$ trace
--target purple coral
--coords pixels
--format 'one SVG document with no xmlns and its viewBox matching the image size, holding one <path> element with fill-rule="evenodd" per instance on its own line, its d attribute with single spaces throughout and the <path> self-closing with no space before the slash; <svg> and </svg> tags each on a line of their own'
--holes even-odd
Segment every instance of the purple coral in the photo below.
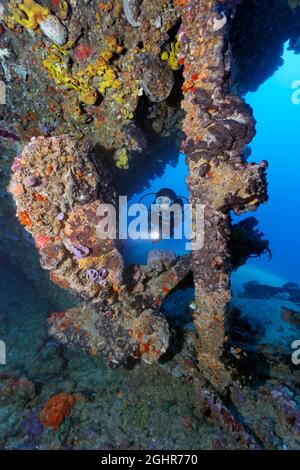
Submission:
<svg viewBox="0 0 300 470">
<path fill-rule="evenodd" d="M 139 266 L 135 265 L 133 268 L 132 280 L 137 283 L 141 277 L 142 273 L 142 272 Z"/>
<path fill-rule="evenodd" d="M 108 272 L 106 268 L 101 268 L 98 274 L 99 274 L 99 279 L 101 280 L 105 280 L 107 278 L 108 274 Z"/>
<path fill-rule="evenodd" d="M 32 411 L 22 420 L 22 425 L 27 435 L 32 439 L 38 439 L 40 438 L 43 431 L 43 427 L 38 418 L 38 417 L 34 411 Z"/>
<path fill-rule="evenodd" d="M 62 212 L 61 212 L 57 214 L 56 218 L 59 222 L 60 221 L 64 220 L 65 216 L 66 215 Z"/>
<path fill-rule="evenodd" d="M 0 137 L 1 137 L 14 140 L 15 141 L 20 141 L 20 139 L 15 133 L 2 129 L 0 129 Z"/>
<path fill-rule="evenodd" d="M 12 170 L 14 173 L 19 170 L 21 166 L 22 158 L 19 154 L 18 156 L 16 156 L 13 162 L 12 166 Z"/>
<path fill-rule="evenodd" d="M 106 279 L 108 275 L 108 273 L 107 269 L 103 268 L 102 267 L 99 271 L 95 269 L 91 269 L 87 270 L 87 274 L 90 280 L 95 283 L 96 282 L 98 281 L 99 285 L 103 288 L 106 284 Z"/>
<path fill-rule="evenodd" d="M 40 179 L 34 176 L 28 176 L 24 178 L 23 182 L 24 186 L 29 187 L 35 187 L 39 185 L 40 183 Z"/>
<path fill-rule="evenodd" d="M 99 278 L 99 284 L 103 289 L 106 285 L 106 279 L 108 275 L 108 272 L 106 268 L 101 268 L 98 274 Z"/>
<path fill-rule="evenodd" d="M 70 247 L 71 252 L 72 252 L 77 259 L 79 259 L 87 257 L 90 253 L 90 249 L 87 247 L 78 242 Z"/>
<path fill-rule="evenodd" d="M 87 269 L 87 274 L 90 280 L 95 283 L 98 280 L 99 276 L 99 272 L 97 270 L 93 269 L 89 269 L 88 271 Z"/>
</svg>

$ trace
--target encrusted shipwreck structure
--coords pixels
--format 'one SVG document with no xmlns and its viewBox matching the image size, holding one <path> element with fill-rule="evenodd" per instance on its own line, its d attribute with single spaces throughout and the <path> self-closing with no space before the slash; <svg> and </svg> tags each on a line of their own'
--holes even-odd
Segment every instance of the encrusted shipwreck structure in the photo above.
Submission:
<svg viewBox="0 0 300 470">
<path fill-rule="evenodd" d="M 258 165 L 245 163 L 244 148 L 252 139 L 255 133 L 255 124 L 251 109 L 241 98 L 230 94 L 229 82 L 231 65 L 230 46 L 228 39 L 228 25 L 235 13 L 237 2 L 191 1 L 182 2 L 181 50 L 184 58 L 185 92 L 183 106 L 186 113 L 183 129 L 187 137 L 183 146 L 188 160 L 190 175 L 188 180 L 192 203 L 205 204 L 205 242 L 203 248 L 193 253 L 193 271 L 195 280 L 197 309 L 195 313 L 195 322 L 199 335 L 199 363 L 204 372 L 217 384 L 228 382 L 228 373 L 224 366 L 223 358 L 229 338 L 226 326 L 229 314 L 231 261 L 229 244 L 231 231 L 230 212 L 232 210 L 237 214 L 254 209 L 267 200 L 265 170 L 267 165 L 265 161 Z"/>
<path fill-rule="evenodd" d="M 85 298 L 87 304 L 80 308 L 54 314 L 49 318 L 50 332 L 64 344 L 73 344 L 94 355 L 103 353 L 111 365 L 125 363 L 129 357 L 141 358 L 148 363 L 158 359 L 167 349 L 169 342 L 169 331 L 167 323 L 158 310 L 164 298 L 188 273 L 190 269 L 187 257 L 174 261 L 161 260 L 144 268 L 136 267 L 125 272 L 123 259 L 113 239 L 98 239 L 97 227 L 101 220 L 97 210 L 101 204 L 114 203 L 114 194 L 109 176 L 102 166 L 95 164 L 91 151 L 86 144 L 79 145 L 71 137 L 64 136 L 49 138 L 35 137 L 13 164 L 13 174 L 9 189 L 15 198 L 19 220 L 33 237 L 40 254 L 42 267 L 50 271 L 50 279 L 63 288 L 70 289 Z"/>
<path fill-rule="evenodd" d="M 258 255 L 268 250 L 268 245 L 254 228 L 256 223 L 253 217 L 233 227 L 230 214 L 252 211 L 267 200 L 266 183 L 266 162 L 251 164 L 246 162 L 245 147 L 255 135 L 255 123 L 251 109 L 242 98 L 232 93 L 231 70 L 233 63 L 229 38 L 237 7 L 245 2 L 234 0 L 104 1 L 36 2 L 32 0 L 16 1 L 5 2 L 0 34 L 2 70 L 10 109 L 3 112 L 0 136 L 10 141 L 9 154 L 18 153 L 12 165 L 12 175 L 9 188 L 17 207 L 17 215 L 21 223 L 32 236 L 40 255 L 42 267 L 49 271 L 53 283 L 80 295 L 84 302 L 79 308 L 53 313 L 49 319 L 50 332 L 62 343 L 78 347 L 93 355 L 104 354 L 111 366 L 125 364 L 131 357 L 150 363 L 158 359 L 168 350 L 170 338 L 169 325 L 160 310 L 164 298 L 192 273 L 196 292 L 194 317 L 197 333 L 194 338 L 200 372 L 218 389 L 224 390 L 232 380 L 227 354 L 230 346 L 230 275 L 240 265 L 252 254 Z M 97 238 L 96 227 L 102 221 L 98 211 L 100 204 L 114 204 L 123 182 L 117 183 L 132 166 L 136 172 L 153 159 L 150 141 L 165 147 L 168 142 L 182 139 L 189 168 L 190 203 L 205 205 L 205 244 L 189 256 L 169 258 L 162 255 L 144 266 L 126 267 L 117 241 Z M 32 100 L 32 88 L 37 90 L 40 98 Z M 11 46 L 22 48 L 23 54 L 16 54 Z M 30 73 L 25 67 L 33 58 Z M 8 62 L 13 53 L 14 67 Z M 28 112 L 28 101 L 33 109 Z"/>
</svg>

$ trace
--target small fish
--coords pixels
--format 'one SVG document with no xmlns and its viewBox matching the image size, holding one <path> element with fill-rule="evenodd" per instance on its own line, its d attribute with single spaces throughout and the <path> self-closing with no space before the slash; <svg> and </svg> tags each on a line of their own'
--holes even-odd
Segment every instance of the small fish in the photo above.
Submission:
<svg viewBox="0 0 300 470">
<path fill-rule="evenodd" d="M 196 310 L 197 309 L 197 305 L 195 301 L 193 301 L 189 304 L 189 308 L 193 310 Z"/>
</svg>

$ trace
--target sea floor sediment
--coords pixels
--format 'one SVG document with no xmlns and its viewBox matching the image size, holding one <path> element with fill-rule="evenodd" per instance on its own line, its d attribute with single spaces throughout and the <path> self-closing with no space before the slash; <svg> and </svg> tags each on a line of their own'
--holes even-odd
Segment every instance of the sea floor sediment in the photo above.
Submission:
<svg viewBox="0 0 300 470">
<path fill-rule="evenodd" d="M 109 369 L 102 359 L 64 349 L 47 333 L 47 317 L 54 307 L 66 308 L 72 302 L 67 298 L 66 304 L 54 305 L 16 268 L 3 258 L 1 265 L 1 291 L 0 332 L 7 345 L 7 367 L 1 366 L 0 399 L 0 445 L 2 449 L 192 449 L 248 448 L 247 445 L 273 449 L 300 448 L 297 419 L 291 427 L 289 421 L 292 411 L 297 418 L 298 413 L 292 404 L 298 402 L 299 392 L 299 372 L 291 370 L 282 360 L 282 354 L 288 355 L 289 341 L 278 349 L 278 357 L 268 342 L 260 344 L 261 353 L 270 372 L 260 371 L 260 379 L 243 387 L 233 386 L 231 390 L 231 404 L 227 400 L 220 401 L 228 415 L 217 416 L 212 403 L 205 402 L 203 397 L 212 393 L 210 386 L 199 379 L 199 375 L 191 365 L 193 350 L 187 350 L 158 364 L 148 366 L 136 364 L 131 368 Z M 40 418 L 43 408 L 49 399 L 62 393 L 75 396 L 77 401 L 57 432 L 50 427 L 41 425 Z M 270 302 L 240 299 L 250 312 L 254 307 L 256 312 L 270 311 Z M 240 439 L 242 430 L 233 425 L 231 416 L 244 426 L 243 433 L 247 432 L 253 439 L 252 445 Z M 272 301 L 274 312 L 280 303 L 279 299 Z"/>
</svg>

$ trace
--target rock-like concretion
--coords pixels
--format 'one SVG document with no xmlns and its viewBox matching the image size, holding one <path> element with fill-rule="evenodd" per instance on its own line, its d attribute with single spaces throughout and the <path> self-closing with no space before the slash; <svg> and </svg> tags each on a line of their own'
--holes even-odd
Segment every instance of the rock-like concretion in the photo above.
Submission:
<svg viewBox="0 0 300 470">
<path fill-rule="evenodd" d="M 62 287 L 72 290 L 85 298 L 89 307 L 79 311 L 78 318 L 88 318 L 87 336 L 91 335 L 87 349 L 94 352 L 96 343 L 103 346 L 96 349 L 115 359 L 110 362 L 123 362 L 136 351 L 136 343 L 130 339 L 129 331 L 135 331 L 137 318 L 142 315 L 149 320 L 145 323 L 155 325 L 148 351 L 139 352 L 139 356 L 147 355 L 146 361 L 154 360 L 166 350 L 168 342 L 166 321 L 158 311 L 164 297 L 190 272 L 190 267 L 183 258 L 168 264 L 161 262 L 156 266 L 136 267 L 134 272 L 125 273 L 123 259 L 114 241 L 97 238 L 96 228 L 101 219 L 96 211 L 101 203 L 114 203 L 115 195 L 109 175 L 100 164 L 95 165 L 94 157 L 86 143 L 77 144 L 72 138 L 63 135 L 55 138 L 35 137 L 14 162 L 10 190 L 17 204 L 17 213 L 20 221 L 33 236 L 40 253 L 42 266 L 49 271 L 51 280 Z M 231 253 L 232 248 L 230 211 L 234 210 L 236 214 L 255 209 L 266 199 L 265 161 L 258 165 L 245 163 L 244 148 L 255 135 L 253 113 L 242 99 L 229 93 L 228 79 L 231 67 L 228 28 L 235 11 L 236 1 L 221 2 L 189 0 L 175 3 L 176 13 L 182 20 L 178 38 L 181 46 L 178 64 L 184 65 L 183 108 L 186 114 L 183 129 L 186 135 L 183 147 L 188 159 L 190 174 L 188 180 L 193 205 L 199 203 L 205 205 L 205 242 L 203 248 L 192 253 L 197 306 L 194 316 L 200 339 L 198 343 L 199 363 L 204 372 L 216 386 L 225 386 L 231 380 L 223 361 L 227 340 L 226 325 L 230 291 Z M 131 64 L 135 75 L 153 103 L 166 100 L 173 87 L 174 79 L 171 67 L 156 54 L 144 51 L 136 54 Z M 74 333 L 84 321 L 74 322 L 75 312 L 68 312 L 68 329 L 58 316 L 53 319 L 51 329 L 64 343 L 74 343 Z M 103 323 L 99 330 L 91 305 L 95 303 Z M 125 146 L 120 155 L 122 165 L 128 165 Z M 255 243 L 254 251 L 260 253 L 267 247 L 259 240 L 259 246 Z M 110 49 L 120 53 L 116 40 L 111 40 Z M 105 327 L 106 318 L 115 323 L 117 328 Z M 138 134 L 132 131 L 125 134 L 135 142 Z M 75 343 L 86 349 L 81 340 Z"/>
<path fill-rule="evenodd" d="M 40 23 L 40 27 L 44 34 L 52 41 L 58 46 L 63 46 L 67 41 L 68 36 L 68 32 L 64 25 L 61 23 L 57 17 L 53 15 L 49 15 L 45 20 Z"/>
<path fill-rule="evenodd" d="M 100 220 L 97 211 L 99 204 L 114 200 L 114 196 L 108 175 L 103 168 L 94 164 L 93 156 L 87 144 L 80 144 L 66 135 L 55 138 L 33 138 L 31 142 L 15 160 L 13 164 L 13 173 L 9 189 L 17 203 L 17 215 L 21 223 L 32 236 L 40 253 L 42 267 L 50 271 L 50 280 L 63 287 L 68 288 L 94 302 L 100 301 L 106 293 L 118 288 L 122 285 L 123 260 L 116 247 L 113 240 L 101 240 L 97 237 L 96 228 Z M 88 269 L 108 270 L 105 285 L 93 282 L 90 278 Z"/>
<path fill-rule="evenodd" d="M 229 241 L 231 232 L 230 211 L 233 210 L 236 214 L 255 209 L 267 199 L 266 191 L 265 162 L 259 165 L 246 164 L 243 155 L 245 145 L 250 142 L 255 133 L 255 124 L 250 107 L 246 105 L 242 99 L 229 93 L 228 79 L 231 67 L 228 37 L 228 27 L 234 14 L 237 1 L 224 2 L 187 0 L 182 3 L 181 13 L 182 21 L 180 32 L 182 61 L 184 65 L 185 82 L 183 86 L 184 96 L 183 107 L 186 113 L 183 127 L 186 137 L 183 147 L 187 157 L 190 173 L 188 180 L 193 204 L 205 204 L 205 241 L 203 249 L 193 252 L 193 269 L 195 282 L 197 307 L 194 316 L 200 339 L 198 345 L 200 366 L 206 376 L 218 387 L 223 388 L 231 381 L 230 376 L 224 365 L 223 357 L 226 350 L 227 335 L 226 323 L 230 298 L 230 274 L 231 270 Z M 222 23 L 221 27 L 216 28 L 216 22 L 225 16 L 228 21 Z"/>
<path fill-rule="evenodd" d="M 86 299 L 87 305 L 68 311 L 53 314 L 49 320 L 51 334 L 64 344 L 73 345 L 94 355 L 103 353 L 111 365 L 126 363 L 130 357 L 151 363 L 165 353 L 169 344 L 169 328 L 166 320 L 158 310 L 164 298 L 191 271 L 188 257 L 157 263 L 142 267 L 135 267 L 125 275 L 124 260 L 113 239 L 102 239 L 98 237 L 97 228 L 101 218 L 98 214 L 100 204 L 115 203 L 115 196 L 109 176 L 99 163 L 95 164 L 93 154 L 86 143 L 80 144 L 70 137 L 63 135 L 59 137 L 35 138 L 13 162 L 13 172 L 9 189 L 15 200 L 19 220 L 33 237 L 40 254 L 42 267 L 50 272 L 50 279 L 61 287 L 73 291 Z"/>
</svg>

